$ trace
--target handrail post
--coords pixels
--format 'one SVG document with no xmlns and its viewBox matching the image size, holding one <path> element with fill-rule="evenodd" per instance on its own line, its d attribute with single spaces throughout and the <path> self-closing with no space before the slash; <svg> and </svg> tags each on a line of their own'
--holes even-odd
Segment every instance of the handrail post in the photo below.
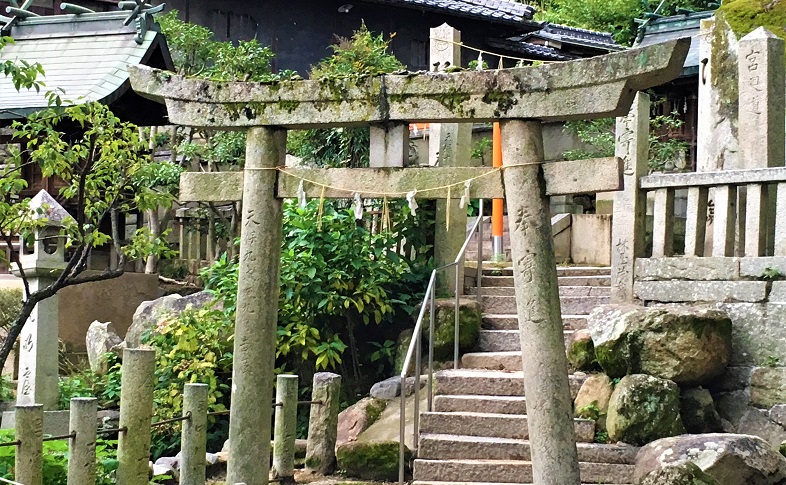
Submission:
<svg viewBox="0 0 786 485">
<path fill-rule="evenodd" d="M 480 303 L 481 295 L 483 268 L 482 269 L 483 259 L 483 221 L 484 203 L 484 199 L 481 198 L 479 204 L 479 214 L 480 222 L 478 226 L 478 236 L 477 263 L 476 276 L 477 298 Z"/>
<path fill-rule="evenodd" d="M 406 409 L 406 395 L 405 391 L 406 385 L 406 369 L 403 369 L 400 380 L 400 387 L 402 391 L 400 397 L 400 428 L 399 465 L 399 485 L 403 485 L 405 477 L 405 447 L 406 421 L 405 417 Z"/>
<path fill-rule="evenodd" d="M 459 365 L 459 346 L 460 330 L 459 326 L 460 322 L 459 315 L 460 302 L 459 283 L 459 268 L 457 264 L 455 268 L 456 289 L 455 293 L 454 310 L 454 369 L 458 369 Z"/>
<path fill-rule="evenodd" d="M 413 432 L 413 452 L 417 451 L 419 442 L 418 438 L 419 430 L 419 416 L 420 408 L 419 404 L 420 396 L 420 378 L 422 371 L 422 339 L 419 331 L 415 337 L 417 340 L 416 344 L 415 377 L 414 393 Z M 406 398 L 406 386 L 401 389 L 402 400 Z"/>
<path fill-rule="evenodd" d="M 432 286 L 429 296 L 430 302 L 430 310 L 429 317 L 430 321 L 429 330 L 429 362 L 428 367 L 427 396 L 427 411 L 432 411 L 433 407 L 432 385 L 433 375 L 434 341 L 435 325 L 435 308 L 434 304 L 435 292 L 435 286 Z M 419 381 L 418 383 L 418 389 L 419 387 Z"/>
</svg>

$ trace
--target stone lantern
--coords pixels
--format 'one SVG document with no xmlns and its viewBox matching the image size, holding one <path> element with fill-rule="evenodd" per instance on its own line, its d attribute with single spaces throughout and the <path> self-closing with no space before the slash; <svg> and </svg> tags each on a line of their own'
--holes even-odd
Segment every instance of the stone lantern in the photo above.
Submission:
<svg viewBox="0 0 786 485">
<path fill-rule="evenodd" d="M 31 314 L 20 335 L 19 360 L 19 377 L 17 395 L 17 404 L 43 404 L 45 410 L 57 410 L 58 396 L 58 296 L 54 295 L 38 303 Z M 45 190 L 41 190 L 30 202 L 30 209 L 34 219 L 45 220 L 45 224 L 35 230 L 32 250 L 21 244 L 19 260 L 23 271 L 28 280 L 30 291 L 34 292 L 53 283 L 65 268 L 65 259 L 64 238 L 59 235 L 64 221 L 71 217 L 65 209 Z M 16 276 L 21 276 L 20 268 L 16 267 L 12 270 Z"/>
</svg>

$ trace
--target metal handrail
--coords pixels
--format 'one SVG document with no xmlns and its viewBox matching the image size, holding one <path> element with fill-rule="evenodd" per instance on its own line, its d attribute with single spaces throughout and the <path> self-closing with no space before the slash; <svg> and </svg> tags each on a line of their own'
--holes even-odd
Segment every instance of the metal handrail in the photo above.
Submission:
<svg viewBox="0 0 786 485">
<path fill-rule="evenodd" d="M 428 305 L 430 318 L 429 333 L 427 396 L 427 412 L 432 411 L 433 399 L 433 348 L 435 320 L 435 291 L 437 274 L 450 268 L 455 268 L 454 333 L 454 369 L 458 369 L 459 347 L 459 299 L 461 292 L 461 287 L 459 279 L 464 262 L 464 254 L 476 229 L 478 233 L 477 270 L 476 276 L 477 294 L 478 301 L 481 297 L 483 253 L 482 249 L 483 237 L 483 215 L 484 201 L 480 198 L 479 205 L 479 217 L 469 232 L 461 248 L 453 262 L 434 269 L 431 274 L 420 310 L 411 341 L 405 358 L 400 376 L 401 395 L 400 404 L 399 484 L 403 485 L 405 468 L 405 445 L 406 381 L 408 372 L 414 353 L 415 363 L 415 376 L 417 381 L 414 386 L 414 421 L 413 440 L 414 446 L 413 453 L 416 453 L 418 447 L 420 394 L 421 360 L 422 350 L 421 335 L 426 308 Z"/>
</svg>

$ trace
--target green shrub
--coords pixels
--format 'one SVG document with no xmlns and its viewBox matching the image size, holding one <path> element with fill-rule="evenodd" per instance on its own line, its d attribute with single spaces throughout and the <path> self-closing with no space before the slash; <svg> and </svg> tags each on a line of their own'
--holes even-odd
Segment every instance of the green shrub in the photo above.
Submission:
<svg viewBox="0 0 786 485">
<path fill-rule="evenodd" d="M 8 328 L 16 319 L 22 307 L 22 299 L 23 297 L 21 289 L 0 289 L 0 328 Z"/>
</svg>

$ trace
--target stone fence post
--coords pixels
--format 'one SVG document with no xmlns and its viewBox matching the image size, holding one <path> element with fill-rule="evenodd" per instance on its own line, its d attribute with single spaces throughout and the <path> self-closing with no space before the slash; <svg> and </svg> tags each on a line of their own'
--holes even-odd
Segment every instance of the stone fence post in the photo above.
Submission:
<svg viewBox="0 0 786 485">
<path fill-rule="evenodd" d="M 272 463 L 274 475 L 283 482 L 294 483 L 294 465 L 297 417 L 298 385 L 298 375 L 278 375 L 277 379 L 276 394 L 276 404 L 274 424 L 273 459 Z"/>
<path fill-rule="evenodd" d="M 333 471 L 335 464 L 335 449 L 337 433 L 341 380 L 341 376 L 331 373 L 323 372 L 314 374 L 313 382 L 312 399 L 315 403 L 311 405 L 305 464 L 307 470 L 327 475 Z"/>
<path fill-rule="evenodd" d="M 96 457 L 97 415 L 98 400 L 94 398 L 73 398 L 70 402 L 70 431 L 76 435 L 69 442 L 68 476 L 67 481 L 70 484 L 79 484 L 94 485 L 96 480 Z"/>
<path fill-rule="evenodd" d="M 39 404 L 16 405 L 15 418 L 15 429 L 17 444 L 15 459 L 15 481 L 28 485 L 42 485 L 43 447 L 43 405 Z"/>
<path fill-rule="evenodd" d="M 151 422 L 152 418 L 155 362 L 155 349 L 125 349 L 123 355 L 120 407 L 120 427 L 118 451 L 117 485 L 148 485 L 149 457 L 151 442 Z"/>
<path fill-rule="evenodd" d="M 204 485 L 206 480 L 206 469 L 205 464 L 207 433 L 207 410 L 209 386 L 205 384 L 186 384 L 184 388 L 184 398 L 183 415 L 191 418 L 183 422 L 181 437 L 181 448 L 182 456 L 180 468 L 180 485 Z"/>
</svg>

